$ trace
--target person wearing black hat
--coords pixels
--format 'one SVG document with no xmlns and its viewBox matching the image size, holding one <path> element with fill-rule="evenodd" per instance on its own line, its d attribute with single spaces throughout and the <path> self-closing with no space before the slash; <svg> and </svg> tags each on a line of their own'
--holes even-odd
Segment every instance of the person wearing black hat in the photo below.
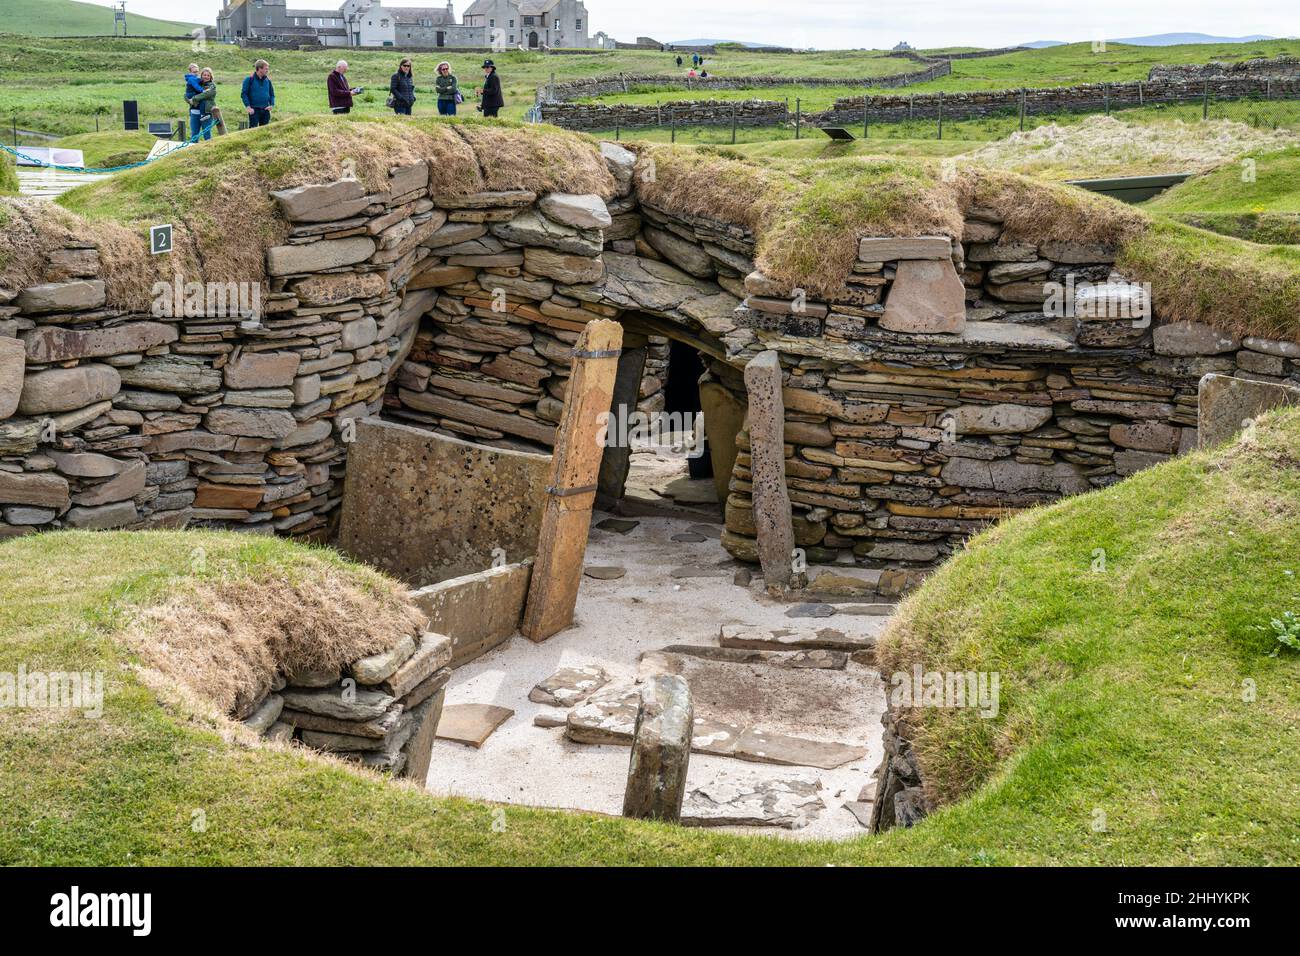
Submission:
<svg viewBox="0 0 1300 956">
<path fill-rule="evenodd" d="M 483 64 L 485 80 L 483 86 L 480 90 L 480 101 L 479 108 L 485 117 L 497 117 L 500 109 L 505 105 L 501 89 L 500 80 L 496 72 L 495 63 L 490 59 L 486 59 Z"/>
</svg>

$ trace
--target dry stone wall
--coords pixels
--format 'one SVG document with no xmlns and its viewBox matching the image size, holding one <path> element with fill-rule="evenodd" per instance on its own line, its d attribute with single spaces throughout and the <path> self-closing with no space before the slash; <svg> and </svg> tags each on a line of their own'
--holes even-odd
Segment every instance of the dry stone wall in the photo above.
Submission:
<svg viewBox="0 0 1300 956">
<path fill-rule="evenodd" d="M 350 179 L 277 194 L 289 238 L 267 252 L 268 284 L 260 322 L 200 314 L 170 319 L 108 309 L 94 248 L 66 248 L 51 258 L 44 283 L 0 295 L 0 535 L 59 527 L 159 527 L 194 523 L 327 537 L 334 529 L 353 420 L 376 414 L 496 447 L 548 451 L 565 401 L 571 350 L 586 321 L 615 317 L 626 327 L 625 346 L 650 355 L 638 395 L 644 408 L 662 408 L 667 340 L 676 338 L 702 353 L 711 401 L 744 410 L 743 368 L 762 351 L 778 352 L 784 409 L 784 467 L 796 542 L 811 560 L 887 567 L 883 589 L 901 588 L 989 521 L 1033 505 L 1106 485 L 1197 444 L 1197 381 L 1207 373 L 1300 384 L 1300 344 L 1230 336 L 1205 325 L 1169 321 L 1158 301 L 1142 315 L 1142 292 L 1114 269 L 1114 248 L 1012 239 L 993 209 L 969 208 L 961 236 L 862 237 L 856 261 L 837 293 L 817 301 L 756 271 L 756 238 L 743 227 L 658 206 L 642 194 L 632 152 L 609 142 L 600 148 L 619 187 L 610 199 L 514 190 L 451 196 L 432 194 L 423 163 L 392 170 L 387 190 L 371 195 Z M 740 559 L 758 560 L 749 438 L 742 426 L 726 493 L 724 546 Z"/>
</svg>

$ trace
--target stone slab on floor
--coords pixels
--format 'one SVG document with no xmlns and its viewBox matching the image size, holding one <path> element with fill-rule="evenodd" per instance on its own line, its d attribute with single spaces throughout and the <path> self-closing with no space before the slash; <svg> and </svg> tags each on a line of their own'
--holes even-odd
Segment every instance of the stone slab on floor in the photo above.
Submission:
<svg viewBox="0 0 1300 956">
<path fill-rule="evenodd" d="M 844 669 L 850 657 L 846 652 L 820 649 L 788 651 L 773 651 L 724 647 L 709 645 L 673 644 L 662 649 L 662 653 L 691 656 L 728 663 L 757 663 L 785 669 L 816 668 L 840 670 Z"/>
<path fill-rule="evenodd" d="M 819 649 L 851 652 L 875 649 L 876 635 L 847 632 L 841 629 L 828 627 L 810 628 L 775 628 L 759 627 L 743 625 L 724 625 L 720 628 L 719 642 L 722 647 L 758 650 L 808 650 Z"/>
<path fill-rule="evenodd" d="M 803 829 L 827 808 L 818 793 L 819 783 L 813 776 L 799 775 L 773 780 L 748 779 L 731 775 L 722 775 L 705 785 L 689 787 L 683 804 L 681 823 L 686 826 L 755 826 Z"/>
<path fill-rule="evenodd" d="M 456 704 L 444 706 L 437 728 L 437 738 L 456 742 L 479 748 L 497 728 L 515 713 L 512 709 L 490 704 Z"/>
<path fill-rule="evenodd" d="M 528 697 L 529 701 L 560 707 L 571 707 L 585 699 L 608 682 L 608 676 L 603 668 L 593 665 L 562 668 L 554 674 L 535 685 Z"/>
</svg>

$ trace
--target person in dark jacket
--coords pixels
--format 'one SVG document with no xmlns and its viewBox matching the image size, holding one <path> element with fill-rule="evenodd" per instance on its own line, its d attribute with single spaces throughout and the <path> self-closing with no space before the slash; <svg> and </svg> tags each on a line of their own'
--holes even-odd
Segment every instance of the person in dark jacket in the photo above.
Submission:
<svg viewBox="0 0 1300 956">
<path fill-rule="evenodd" d="M 484 61 L 483 66 L 485 80 L 480 92 L 480 109 L 485 117 L 497 117 L 500 109 L 504 106 L 504 101 L 500 81 L 493 61 L 489 59 Z"/>
<path fill-rule="evenodd" d="M 264 126 L 270 122 L 271 112 L 275 105 L 275 93 L 274 86 L 269 76 L 269 63 L 263 59 L 255 61 L 253 73 L 244 79 L 241 91 L 241 99 L 247 111 L 249 128 Z"/>
<path fill-rule="evenodd" d="M 185 78 L 186 87 L 184 96 L 187 104 L 195 97 L 202 93 L 203 89 L 200 77 L 200 69 L 198 65 L 191 63 Z M 190 122 L 190 140 L 196 140 L 203 129 L 202 113 L 199 108 L 190 106 L 189 110 Z M 211 133 L 209 128 L 204 138 L 211 139 Z"/>
<path fill-rule="evenodd" d="M 391 100 L 391 105 L 396 115 L 411 115 L 413 106 L 416 100 L 415 93 L 412 62 L 410 58 L 404 58 L 399 64 L 399 68 L 390 79 L 389 95 Z"/>
<path fill-rule="evenodd" d="M 438 97 L 437 106 L 440 115 L 457 115 L 457 105 L 463 98 L 458 86 L 457 78 L 451 71 L 450 62 L 444 61 L 438 64 L 435 85 Z"/>
<path fill-rule="evenodd" d="M 679 69 L 683 66 L 683 59 L 679 54 L 676 58 L 676 65 Z"/>
<path fill-rule="evenodd" d="M 353 104 L 353 96 L 362 92 L 361 88 L 351 88 L 345 77 L 348 67 L 346 60 L 340 60 L 327 79 L 327 87 L 329 103 L 332 114 L 344 114 L 349 113 Z"/>
</svg>

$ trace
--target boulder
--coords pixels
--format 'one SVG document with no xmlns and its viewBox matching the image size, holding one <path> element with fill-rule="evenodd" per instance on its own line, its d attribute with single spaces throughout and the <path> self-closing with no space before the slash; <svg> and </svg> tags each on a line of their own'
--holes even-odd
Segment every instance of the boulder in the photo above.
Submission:
<svg viewBox="0 0 1300 956">
<path fill-rule="evenodd" d="M 24 384 L 26 350 L 22 342 L 14 338 L 0 337 L 0 421 L 7 419 L 16 412 Z"/>
<path fill-rule="evenodd" d="M 1257 416 L 1273 408 L 1288 405 L 1300 405 L 1300 388 L 1284 385 L 1254 381 L 1211 373 L 1200 380 L 1199 393 L 1198 441 L 1201 447 L 1209 447 L 1230 439 Z"/>
<path fill-rule="evenodd" d="M 155 322 L 136 322 L 105 328 L 77 329 L 46 326 L 24 332 L 28 360 L 35 363 L 53 363 L 76 359 L 141 353 L 160 345 L 176 341 L 179 336 L 176 326 Z"/>
<path fill-rule="evenodd" d="M 965 289 L 950 259 L 936 259 L 929 260 L 904 260 L 899 262 L 895 278 L 886 300 L 884 314 L 880 321 L 881 327 L 891 331 L 926 334 L 959 333 L 964 329 L 966 320 Z"/>
<path fill-rule="evenodd" d="M 58 368 L 32 374 L 26 378 L 17 410 L 24 415 L 37 416 L 82 408 L 114 397 L 121 390 L 121 376 L 115 368 L 103 364 L 85 364 L 70 368 Z"/>
<path fill-rule="evenodd" d="M 587 194 L 552 193 L 542 197 L 539 203 L 540 210 L 546 217 L 556 222 L 582 229 L 604 229 L 612 225 L 612 218 L 604 201 L 599 195 Z"/>
<path fill-rule="evenodd" d="M 1153 331 L 1154 348 L 1157 354 L 1176 356 L 1216 355 L 1237 350 L 1241 344 L 1240 338 L 1202 323 L 1187 321 L 1179 321 L 1158 326 Z"/>
<path fill-rule="evenodd" d="M 619 189 L 620 195 L 625 195 L 631 187 L 637 159 L 635 154 L 616 143 L 606 142 L 601 142 L 599 147 L 602 156 Z"/>
<path fill-rule="evenodd" d="M 364 261 L 376 252 L 376 245 L 373 239 L 363 236 L 354 236 L 341 239 L 320 241 L 303 245 L 276 246 L 269 249 L 266 255 L 267 272 L 273 276 L 319 272 L 351 265 Z"/>
<path fill-rule="evenodd" d="M 224 367 L 224 382 L 227 388 L 246 389 L 286 387 L 293 385 L 301 360 L 301 354 L 294 352 L 244 352 Z"/>
<path fill-rule="evenodd" d="M 701 246 L 681 238 L 673 233 L 646 225 L 643 231 L 644 238 L 650 246 L 667 260 L 689 274 L 698 278 L 711 278 L 715 273 L 714 261 Z"/>
<path fill-rule="evenodd" d="M 105 283 L 101 279 L 48 283 L 29 287 L 20 293 L 15 303 L 22 312 L 32 314 L 82 311 L 102 307 L 106 301 Z"/>
<path fill-rule="evenodd" d="M 350 218 L 361 212 L 369 205 L 363 185 L 357 179 L 343 179 L 332 183 L 307 185 L 272 193 L 285 217 L 291 221 L 307 223 L 336 221 Z"/>
<path fill-rule="evenodd" d="M 524 254 L 524 269 L 529 273 L 550 278 L 569 285 L 589 284 L 599 281 L 604 273 L 604 266 L 600 257 L 591 258 L 583 256 L 564 253 L 544 248 L 527 248 Z"/>
</svg>

